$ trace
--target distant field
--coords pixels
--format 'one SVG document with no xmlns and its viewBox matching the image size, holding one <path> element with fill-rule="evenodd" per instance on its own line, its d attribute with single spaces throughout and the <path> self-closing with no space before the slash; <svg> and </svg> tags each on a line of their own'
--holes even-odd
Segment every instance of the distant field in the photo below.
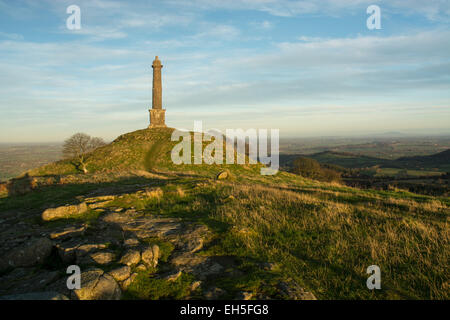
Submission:
<svg viewBox="0 0 450 320">
<path fill-rule="evenodd" d="M 345 145 L 330 147 L 328 151 L 321 151 L 324 147 L 323 141 L 318 141 L 321 147 L 316 146 L 317 153 L 294 153 L 280 152 L 280 165 L 283 170 L 291 170 L 294 160 L 300 157 L 307 157 L 315 160 L 324 165 L 328 165 L 342 173 L 343 180 L 347 185 L 358 188 L 386 190 L 392 188 L 398 188 L 421 194 L 440 196 L 448 196 L 450 192 L 449 176 L 450 168 L 450 151 L 447 138 L 439 138 L 428 139 L 422 138 L 415 141 L 403 138 L 401 142 L 392 143 L 368 142 L 364 144 Z M 392 154 L 397 157 L 383 157 L 390 148 Z M 291 141 L 290 149 L 294 150 L 294 142 Z M 427 154 L 431 150 L 438 150 L 437 153 Z M 357 143 L 357 139 L 347 141 Z M 303 146 L 297 150 L 306 150 Z M 341 140 L 334 140 L 334 144 Z M 312 150 L 312 146 L 307 150 Z"/>
<path fill-rule="evenodd" d="M 381 168 L 377 170 L 379 171 L 375 174 L 376 177 L 395 176 L 400 174 L 404 174 L 408 176 L 438 176 L 442 175 L 442 172 L 434 171 L 409 170 L 405 170 L 396 168 Z"/>
<path fill-rule="evenodd" d="M 36 167 L 61 159 L 61 144 L 57 143 L 53 143 L 51 144 L 0 144 L 0 181 L 6 180 L 10 178 L 15 177 L 28 170 Z"/>
</svg>

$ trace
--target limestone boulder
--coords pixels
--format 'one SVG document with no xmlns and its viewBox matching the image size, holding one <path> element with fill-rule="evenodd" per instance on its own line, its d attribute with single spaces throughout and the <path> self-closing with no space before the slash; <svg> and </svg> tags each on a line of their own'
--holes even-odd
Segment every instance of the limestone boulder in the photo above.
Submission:
<svg viewBox="0 0 450 320">
<path fill-rule="evenodd" d="M 55 231 L 50 233 L 50 238 L 53 239 L 63 240 L 68 239 L 73 237 L 77 237 L 81 235 L 86 231 L 87 228 L 84 224 L 83 226 L 77 227 L 72 226 L 70 227 L 65 228 L 62 230 Z"/>
<path fill-rule="evenodd" d="M 129 278 L 131 273 L 131 268 L 128 266 L 123 266 L 110 271 L 109 274 L 117 281 L 123 281 Z"/>
<path fill-rule="evenodd" d="M 155 244 L 155 245 L 152 246 L 147 248 L 142 251 L 142 261 L 148 265 L 152 267 L 156 267 L 158 263 L 158 260 L 160 256 L 160 251 L 159 246 Z"/>
<path fill-rule="evenodd" d="M 112 263 L 115 259 L 115 254 L 111 252 L 107 251 L 99 251 L 97 252 L 91 253 L 84 256 L 83 256 L 78 260 L 80 264 L 91 264 L 106 265 Z"/>
<path fill-rule="evenodd" d="M 223 171 L 219 172 L 216 176 L 216 179 L 219 180 L 224 180 L 229 178 L 229 172 L 227 171 Z"/>
<path fill-rule="evenodd" d="M 179 279 L 182 275 L 182 271 L 177 271 L 179 272 L 170 273 L 172 274 L 167 275 L 164 279 L 170 282 L 173 282 Z"/>
<path fill-rule="evenodd" d="M 113 200 L 109 200 L 107 201 L 103 201 L 91 203 L 88 204 L 89 208 L 94 209 L 103 208 L 110 204 L 112 201 Z"/>
<path fill-rule="evenodd" d="M 82 257 L 88 254 L 104 249 L 106 249 L 107 245 L 103 243 L 92 243 L 88 244 L 83 244 L 78 246 L 76 250 L 76 254 L 77 260 Z"/>
<path fill-rule="evenodd" d="M 68 205 L 55 208 L 49 208 L 45 210 L 42 214 L 42 220 L 47 221 L 55 220 L 63 218 L 67 218 L 81 214 L 87 211 L 88 209 L 87 203 L 83 202 L 77 205 Z"/>
<path fill-rule="evenodd" d="M 202 281 L 194 281 L 191 285 L 190 289 L 192 290 L 190 291 L 194 291 L 200 288 L 202 284 Z"/>
<path fill-rule="evenodd" d="M 130 266 L 138 264 L 141 260 L 141 255 L 139 251 L 135 250 L 128 250 L 122 257 L 120 261 L 121 264 L 126 264 L 124 265 Z"/>
<path fill-rule="evenodd" d="M 81 276 L 81 288 L 77 289 L 72 292 L 72 298 L 82 300 L 119 300 L 121 297 L 121 291 L 119 286 L 112 276 L 106 273 L 100 269 L 92 269 L 82 273 Z"/>
<path fill-rule="evenodd" d="M 142 264 L 137 265 L 135 268 L 136 271 L 139 272 L 146 271 L 147 269 L 146 265 L 145 265 L 141 263 Z"/>
<path fill-rule="evenodd" d="M 254 295 L 252 292 L 246 292 L 242 291 L 237 294 L 235 299 L 238 300 L 251 300 Z"/>
<path fill-rule="evenodd" d="M 125 290 L 130 286 L 137 276 L 139 274 L 135 273 L 132 273 L 130 277 L 123 281 L 121 285 L 122 289 Z"/>
<path fill-rule="evenodd" d="M 47 238 L 40 238 L 22 246 L 12 250 L 0 259 L 0 270 L 5 270 L 11 267 L 27 267 L 36 265 L 43 262 L 51 253 L 53 245 L 51 241 Z"/>
<path fill-rule="evenodd" d="M 138 246 L 140 243 L 138 239 L 134 238 L 129 238 L 124 241 L 124 245 L 128 247 Z"/>
</svg>

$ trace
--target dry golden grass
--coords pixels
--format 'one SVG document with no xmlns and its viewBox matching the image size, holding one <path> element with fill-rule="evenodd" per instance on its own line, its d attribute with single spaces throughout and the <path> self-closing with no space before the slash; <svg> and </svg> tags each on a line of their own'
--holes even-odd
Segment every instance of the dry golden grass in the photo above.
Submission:
<svg viewBox="0 0 450 320">
<path fill-rule="evenodd" d="M 449 294 L 444 288 L 448 285 L 449 238 L 448 221 L 449 207 L 437 200 L 419 203 L 410 199 L 383 198 L 379 195 L 367 196 L 359 203 L 355 201 L 349 203 L 348 194 L 326 190 L 315 189 L 313 194 L 258 185 L 233 185 L 229 193 L 237 200 L 224 203 L 217 212 L 219 218 L 234 225 L 230 236 L 236 238 L 243 247 L 243 253 L 280 263 L 284 272 L 295 278 L 323 298 L 404 298 L 449 299 Z M 372 292 L 366 288 L 366 268 L 373 264 L 380 266 L 382 273 L 382 292 Z"/>
<path fill-rule="evenodd" d="M 129 194 L 115 201 L 114 206 L 133 207 L 153 213 L 174 215 L 207 221 L 215 228 L 224 254 L 235 255 L 262 261 L 277 262 L 282 277 L 293 278 L 320 298 L 337 299 L 400 299 L 405 298 L 448 299 L 450 283 L 448 278 L 449 242 L 448 220 L 450 199 L 417 195 L 398 189 L 391 191 L 362 190 L 333 183 L 326 183 L 310 180 L 281 171 L 276 176 L 261 176 L 260 165 L 218 165 L 204 166 L 188 165 L 176 166 L 169 159 L 174 142 L 169 142 L 172 129 L 156 130 L 141 130 L 124 135 L 90 155 L 88 175 L 79 175 L 70 161 L 61 161 L 28 172 L 37 179 L 51 180 L 59 186 L 50 186 L 43 192 L 10 199 L 0 197 L 0 205 L 5 210 L 21 207 L 35 208 L 56 200 L 61 203 L 100 188 L 119 189 L 130 186 L 163 188 L 151 195 Z M 374 264 L 380 266 L 382 274 L 382 291 L 371 291 L 366 288 L 367 267 Z M 229 170 L 233 180 L 215 181 L 214 177 L 222 170 Z M 220 231 L 224 225 L 230 226 Z"/>
</svg>

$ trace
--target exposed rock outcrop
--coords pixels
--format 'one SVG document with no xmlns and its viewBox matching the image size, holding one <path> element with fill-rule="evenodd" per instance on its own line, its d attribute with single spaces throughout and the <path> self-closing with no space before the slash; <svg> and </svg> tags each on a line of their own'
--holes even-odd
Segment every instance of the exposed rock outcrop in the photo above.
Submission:
<svg viewBox="0 0 450 320">
<path fill-rule="evenodd" d="M 37 264 L 42 263 L 50 254 L 52 250 L 53 245 L 51 241 L 47 238 L 41 238 L 36 240 L 22 246 L 14 249 L 0 259 L 0 271 L 6 270 L 10 267 L 26 267 L 33 266 Z"/>
<path fill-rule="evenodd" d="M 72 298 L 83 300 L 119 300 L 121 296 L 121 291 L 119 286 L 112 276 L 106 273 L 100 269 L 92 269 L 81 274 L 81 289 L 74 290 L 72 294 Z"/>
<path fill-rule="evenodd" d="M 86 203 L 84 202 L 81 203 L 77 205 L 68 205 L 55 208 L 49 208 L 45 210 L 42 214 L 42 219 L 45 221 L 49 221 L 63 218 L 67 218 L 81 214 L 87 211 L 88 207 Z"/>
<path fill-rule="evenodd" d="M 154 245 L 152 246 L 147 248 L 143 250 L 141 254 L 143 262 L 152 267 L 156 267 L 158 263 L 158 261 L 160 254 L 159 246 L 158 245 Z"/>
</svg>

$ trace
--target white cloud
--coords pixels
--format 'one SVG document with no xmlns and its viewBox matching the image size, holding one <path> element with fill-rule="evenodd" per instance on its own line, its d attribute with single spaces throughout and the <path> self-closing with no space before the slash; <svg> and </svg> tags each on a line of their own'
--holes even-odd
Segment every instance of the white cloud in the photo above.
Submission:
<svg viewBox="0 0 450 320">
<path fill-rule="evenodd" d="M 66 34 L 73 36 L 89 36 L 89 41 L 101 41 L 109 39 L 120 39 L 125 38 L 129 35 L 126 32 L 122 31 L 118 28 L 107 26 L 106 27 L 102 26 L 97 26 L 83 25 L 81 29 L 77 30 L 69 30 L 65 27 L 61 27 L 61 31 Z"/>
<path fill-rule="evenodd" d="M 274 23 L 270 21 L 266 20 L 259 22 L 250 22 L 249 25 L 257 29 L 264 30 L 268 30 L 273 28 L 274 27 Z"/>
<path fill-rule="evenodd" d="M 393 65 L 401 66 L 406 64 L 417 63 L 421 64 L 438 60 L 448 60 L 448 52 L 450 52 L 450 31 L 444 30 L 436 30 L 406 35 L 395 35 L 387 37 L 367 36 L 361 36 L 353 38 L 333 38 L 335 39 L 299 37 L 300 42 L 282 42 L 277 44 L 280 50 L 271 54 L 250 57 L 241 63 L 256 68 L 273 64 L 281 68 L 306 68 L 319 67 L 324 68 L 332 66 L 363 66 L 374 68 Z"/>
<path fill-rule="evenodd" d="M 300 15 L 311 14 L 330 16 L 337 16 L 363 9 L 372 4 L 376 4 L 391 12 L 422 15 L 431 20 L 448 20 L 450 16 L 450 1 L 444 0 L 391 0 L 387 1 L 379 0 L 235 0 L 231 1 L 215 0 L 193 0 L 189 1 L 179 0 L 169 0 L 168 2 L 175 6 L 182 7 L 195 8 L 201 10 L 215 10 L 219 9 L 238 10 L 254 10 L 266 12 L 275 16 L 288 17 Z"/>
<path fill-rule="evenodd" d="M 19 34 L 13 33 L 9 33 L 1 32 L 0 30 L 0 38 L 4 38 L 12 40 L 23 40 L 23 36 Z"/>
<path fill-rule="evenodd" d="M 233 26 L 229 25 L 214 25 L 208 24 L 208 27 L 205 28 L 206 30 L 196 34 L 191 38 L 196 39 L 202 39 L 207 38 L 221 41 L 226 40 L 231 40 L 238 36 L 240 34 L 239 29 Z"/>
</svg>

